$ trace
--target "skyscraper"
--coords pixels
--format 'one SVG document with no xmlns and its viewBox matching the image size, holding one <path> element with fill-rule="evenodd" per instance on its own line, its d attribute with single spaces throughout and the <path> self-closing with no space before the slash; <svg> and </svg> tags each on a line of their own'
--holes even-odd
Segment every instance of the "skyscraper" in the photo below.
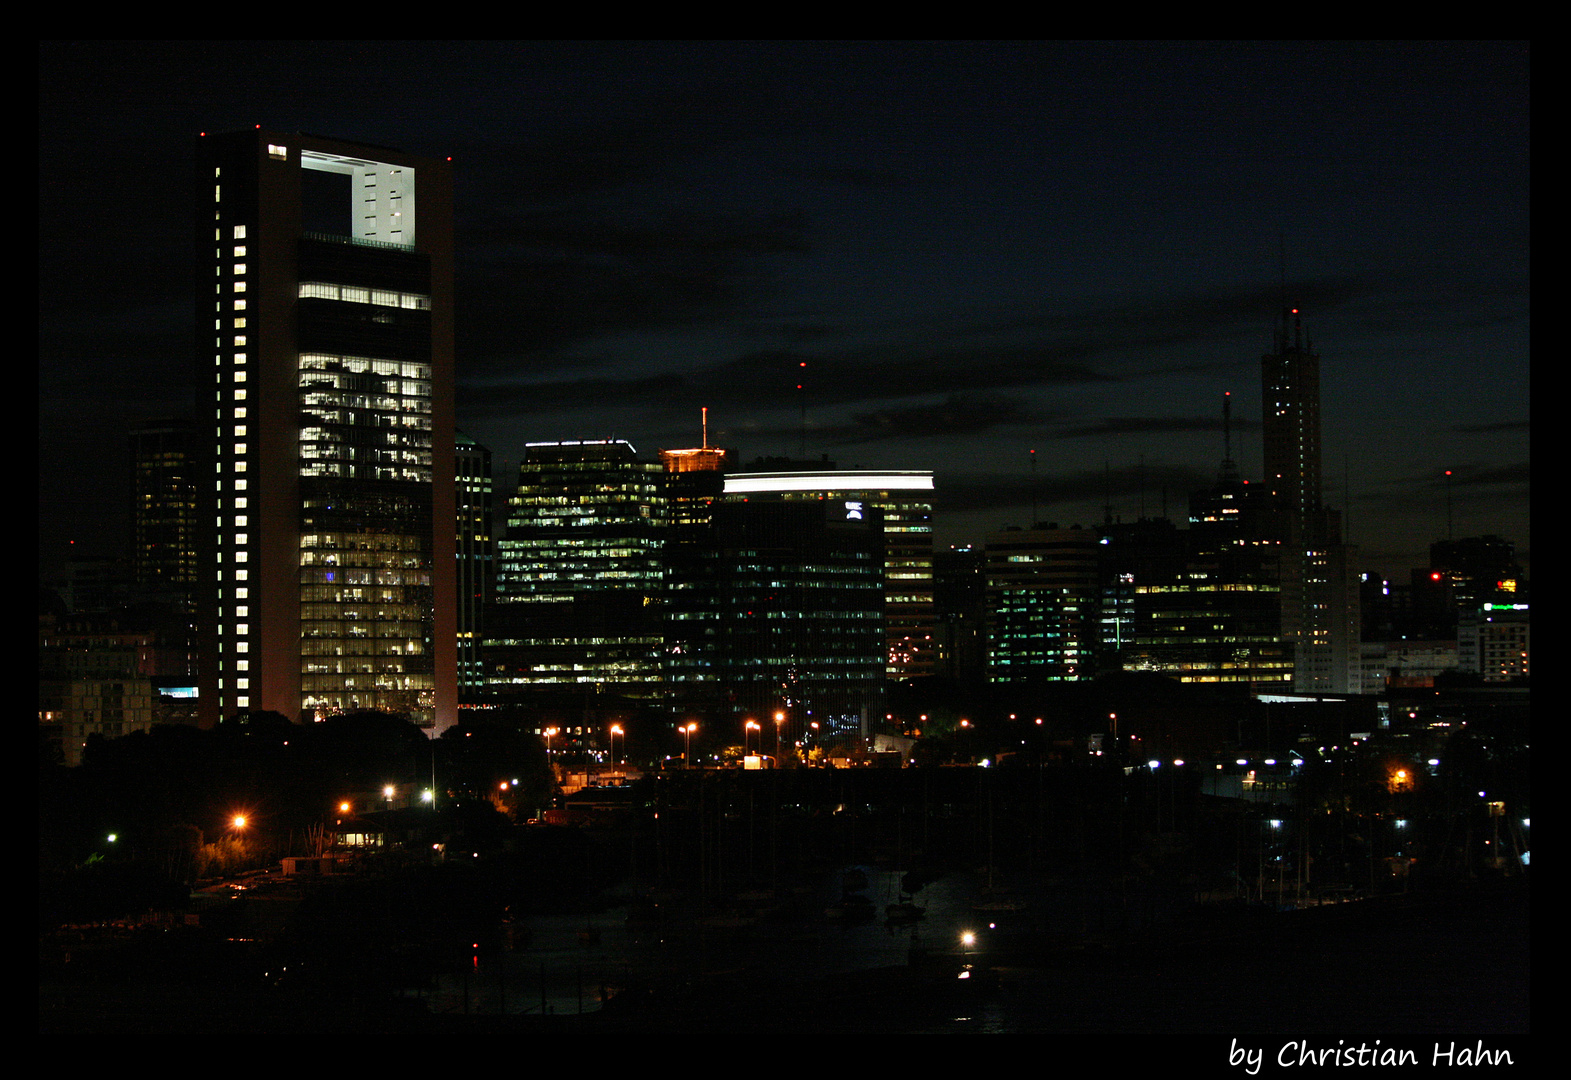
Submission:
<svg viewBox="0 0 1571 1080">
<path fill-rule="evenodd" d="M 484 610 L 492 599 L 495 551 L 490 451 L 462 433 L 455 433 L 456 462 L 455 495 L 457 507 L 457 587 L 458 680 L 461 691 L 479 690 L 484 684 L 481 650 Z"/>
<path fill-rule="evenodd" d="M 680 716 L 698 711 L 712 721 L 778 718 L 787 739 L 865 735 L 882 708 L 886 656 L 885 535 L 880 509 L 859 499 L 788 499 L 789 492 L 767 490 L 715 503 L 703 539 L 683 550 L 667 594 L 666 669 L 671 708 Z"/>
<path fill-rule="evenodd" d="M 1264 478 L 1268 489 L 1285 502 L 1290 515 L 1308 523 L 1321 508 L 1320 356 L 1304 341 L 1300 313 L 1295 307 L 1283 311 L 1281 325 L 1275 330 L 1274 351 L 1262 357 L 1262 385 Z"/>
<path fill-rule="evenodd" d="M 829 469 L 809 472 L 751 472 L 730 474 L 725 481 L 726 501 L 763 496 L 784 501 L 843 502 L 848 516 L 876 509 L 881 519 L 884 544 L 884 581 L 886 656 L 885 671 L 888 678 L 898 680 L 930 675 L 935 671 L 932 520 L 934 500 L 934 478 L 931 471 L 873 471 Z"/>
<path fill-rule="evenodd" d="M 199 574 L 198 558 L 199 530 L 197 490 L 198 472 L 207 457 L 207 447 L 195 425 L 185 420 L 162 420 L 135 424 L 130 431 L 132 478 L 132 529 L 131 566 L 134 583 L 143 595 L 156 595 L 188 611 L 192 607 Z M 208 479 L 205 469 L 199 479 Z"/>
<path fill-rule="evenodd" d="M 985 556 L 988 620 L 988 679 L 996 683 L 1032 680 L 1063 681 L 1090 677 L 1097 633 L 1096 614 L 1098 595 L 1098 535 L 1077 525 L 1065 530 L 1052 523 L 1023 530 L 1015 527 L 988 535 Z"/>
<path fill-rule="evenodd" d="M 587 688 L 636 696 L 656 696 L 660 689 L 664 579 L 663 552 L 668 513 L 662 465 L 639 457 L 635 448 L 623 439 L 528 443 L 515 495 L 509 498 L 508 533 L 498 544 L 496 605 L 486 618 L 487 685 L 493 690 Z"/>
<path fill-rule="evenodd" d="M 216 533 L 202 712 L 206 723 L 242 711 L 272 710 L 299 720 L 365 708 L 397 712 L 438 731 L 452 723 L 456 704 L 452 182 L 450 164 L 392 149 L 258 130 L 200 137 L 197 152 L 198 357 L 212 379 L 202 397 L 212 411 L 217 447 L 211 505 Z"/>
<path fill-rule="evenodd" d="M 1320 358 L 1304 337 L 1297 308 L 1285 308 L 1275 335 L 1275 350 L 1262 357 L 1262 421 L 1265 486 L 1282 503 L 1287 521 L 1281 568 L 1282 638 L 1293 646 L 1294 689 L 1303 692 L 1355 693 L 1361 685 L 1359 666 L 1359 612 L 1357 586 L 1350 569 L 1349 550 L 1342 537 L 1340 514 L 1322 504 L 1320 396 Z"/>
</svg>

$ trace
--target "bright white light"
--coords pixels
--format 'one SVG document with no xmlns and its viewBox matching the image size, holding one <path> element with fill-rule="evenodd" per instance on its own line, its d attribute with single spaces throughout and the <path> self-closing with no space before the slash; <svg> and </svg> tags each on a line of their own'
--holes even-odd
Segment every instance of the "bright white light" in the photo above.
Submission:
<svg viewBox="0 0 1571 1080">
<path fill-rule="evenodd" d="M 725 494 L 740 494 L 782 492 L 860 492 L 872 490 L 932 490 L 934 486 L 933 474 L 928 472 L 833 471 L 824 472 L 735 474 L 725 477 L 724 490 Z"/>
</svg>

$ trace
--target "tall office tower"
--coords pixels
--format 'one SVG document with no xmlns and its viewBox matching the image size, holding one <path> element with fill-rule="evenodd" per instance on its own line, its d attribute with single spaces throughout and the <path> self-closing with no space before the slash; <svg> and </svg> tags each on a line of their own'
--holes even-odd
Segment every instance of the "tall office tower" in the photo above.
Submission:
<svg viewBox="0 0 1571 1080">
<path fill-rule="evenodd" d="M 493 593 L 495 547 L 493 527 L 491 452 L 461 432 L 455 434 L 455 496 L 457 507 L 457 649 L 459 694 L 480 690 L 484 684 L 481 653 L 484 611 Z"/>
<path fill-rule="evenodd" d="M 756 472 L 731 474 L 725 481 L 726 501 L 762 496 L 789 501 L 843 502 L 849 507 L 877 509 L 883 522 L 886 659 L 886 677 L 898 680 L 933 674 L 935 670 L 932 525 L 934 482 L 931 471 L 893 471 L 828 470 L 808 472 Z"/>
<path fill-rule="evenodd" d="M 700 448 L 659 450 L 659 458 L 666 471 L 666 486 L 669 503 L 671 531 L 669 543 L 676 545 L 688 545 L 701 539 L 711 518 L 713 504 L 723 496 L 724 475 L 731 460 L 730 451 L 707 445 L 707 409 L 703 409 L 703 443 Z"/>
<path fill-rule="evenodd" d="M 1012 527 L 988 536 L 985 554 L 988 604 L 988 679 L 993 682 L 1078 680 L 1091 677 L 1098 631 L 1096 620 L 1098 593 L 1098 533 L 1077 527 L 1062 530 L 1055 523 L 1024 530 Z"/>
<path fill-rule="evenodd" d="M 452 182 L 450 164 L 383 148 L 260 130 L 202 137 L 198 143 L 198 349 L 208 370 L 217 448 L 212 506 L 217 525 L 210 664 L 204 664 L 203 713 L 206 722 L 241 711 L 271 710 L 301 720 L 368 708 L 400 713 L 438 733 L 454 721 L 456 686 Z"/>
<path fill-rule="evenodd" d="M 1299 310 L 1286 308 L 1274 336 L 1275 350 L 1262 358 L 1262 435 L 1266 488 L 1282 500 L 1290 514 L 1307 524 L 1321 508 L 1320 356 L 1304 340 Z"/>
<path fill-rule="evenodd" d="M 1137 634 L 1138 613 L 1149 608 L 1144 599 L 1155 585 L 1179 580 L 1184 564 L 1186 539 L 1168 518 L 1141 518 L 1134 522 L 1113 521 L 1110 512 L 1099 530 L 1098 578 L 1100 594 L 1097 640 L 1098 670 L 1151 670 L 1151 660 L 1140 647 Z"/>
<path fill-rule="evenodd" d="M 664 579 L 663 554 L 668 515 L 661 465 L 638 457 L 635 447 L 623 440 L 528 443 L 516 494 L 509 499 L 508 533 L 498 544 L 496 605 L 488 615 L 485 642 L 490 689 L 581 687 L 639 697 L 654 697 L 660 692 Z"/>
<path fill-rule="evenodd" d="M 788 492 L 769 491 L 715 504 L 704 543 L 694 545 L 680 560 L 669 596 L 666 667 L 671 709 L 680 717 L 697 712 L 712 722 L 740 724 L 754 718 L 766 731 L 775 719 L 786 741 L 868 733 L 869 720 L 881 715 L 885 660 L 884 533 L 879 509 L 857 499 L 788 499 Z"/>
<path fill-rule="evenodd" d="M 135 424 L 130 431 L 132 478 L 132 527 L 131 566 L 134 583 L 141 594 L 155 596 L 188 612 L 193 612 L 199 569 L 198 558 L 201 530 L 198 519 L 197 484 L 211 470 L 198 471 L 207 460 L 207 444 L 191 421 L 165 420 Z"/>
<path fill-rule="evenodd" d="M 986 624 L 987 616 L 984 550 L 968 545 L 935 551 L 934 581 L 935 637 L 935 674 L 966 684 L 975 684 L 986 680 Z"/>
<path fill-rule="evenodd" d="M 1274 351 L 1262 357 L 1262 420 L 1265 487 L 1281 503 L 1287 520 L 1283 535 L 1282 584 L 1282 637 L 1293 648 L 1294 690 L 1302 692 L 1356 693 L 1361 686 L 1357 581 L 1351 569 L 1350 548 L 1342 541 L 1340 515 L 1322 504 L 1320 397 L 1320 357 L 1304 338 L 1298 308 L 1286 308 L 1275 334 Z"/>
</svg>

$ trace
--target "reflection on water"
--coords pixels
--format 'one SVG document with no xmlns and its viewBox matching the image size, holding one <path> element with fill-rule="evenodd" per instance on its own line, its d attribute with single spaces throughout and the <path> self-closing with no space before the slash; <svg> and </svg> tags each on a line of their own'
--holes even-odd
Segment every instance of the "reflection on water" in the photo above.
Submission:
<svg viewBox="0 0 1571 1080">
<path fill-rule="evenodd" d="M 900 892 L 901 873 L 863 866 L 867 885 L 854 891 L 869 900 L 873 917 L 860 921 L 836 920 L 828 912 L 842 897 L 842 873 L 833 873 L 809 888 L 793 892 L 746 894 L 720 902 L 699 897 L 663 896 L 658 924 L 630 921 L 627 904 L 586 915 L 533 916 L 525 920 L 527 944 L 511 952 L 478 957 L 465 975 L 444 975 L 434 992 L 423 995 L 434 1012 L 465 1011 L 480 1013 L 572 1013 L 597 1010 L 606 994 L 629 988 L 667 994 L 698 982 L 743 976 L 783 984 L 873 968 L 907 965 L 915 952 L 956 950 L 962 930 L 972 929 L 975 886 L 964 877 L 944 878 L 921 889 L 914 901 L 926 910 L 921 920 L 896 923 L 885 918 L 885 906 L 911 896 Z"/>
<path fill-rule="evenodd" d="M 988 946 L 1016 934 L 1084 942 L 1120 914 L 1123 927 L 1157 914 L 1152 901 L 1098 890 L 1083 880 L 1039 884 L 1028 894 L 987 894 L 982 875 L 953 875 L 928 885 L 915 897 L 927 910 L 920 922 L 890 926 L 881 913 L 899 898 L 900 873 L 862 866 L 878 917 L 849 925 L 830 920 L 825 910 L 841 898 L 841 874 L 829 875 L 795 898 L 795 915 L 769 917 L 763 899 L 736 899 L 728 906 L 672 898 L 661 926 L 629 925 L 626 906 L 587 915 L 529 918 L 527 944 L 511 953 L 481 957 L 465 975 L 447 976 L 420 994 L 434 1013 L 561 1015 L 595 1012 L 609 993 L 644 990 L 678 998 L 692 986 L 708 991 L 693 1000 L 721 1004 L 757 1025 L 783 1029 L 804 1021 L 828 1029 L 924 1032 L 1281 1032 L 1285 1033 L 1522 1032 L 1528 1031 L 1526 894 L 1483 910 L 1440 909 L 1399 923 L 1355 924 L 1331 934 L 1275 941 L 1270 948 L 1181 951 L 1170 955 L 1011 968 L 1002 949 L 989 959 Z M 977 933 L 975 984 L 952 981 L 967 958 L 959 943 L 965 931 Z M 704 1013 L 682 1013 L 675 1027 L 703 1027 Z M 867 981 L 878 969 L 898 969 L 885 981 Z M 840 1001 L 831 999 L 841 980 L 847 989 Z"/>
</svg>

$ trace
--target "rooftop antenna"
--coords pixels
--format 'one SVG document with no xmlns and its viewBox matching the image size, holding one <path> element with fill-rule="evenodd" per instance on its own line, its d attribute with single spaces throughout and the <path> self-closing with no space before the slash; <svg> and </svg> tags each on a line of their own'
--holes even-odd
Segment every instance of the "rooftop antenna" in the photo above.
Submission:
<svg viewBox="0 0 1571 1080">
<path fill-rule="evenodd" d="M 701 407 L 702 444 L 703 449 L 707 449 L 707 407 Z"/>
<path fill-rule="evenodd" d="M 1344 501 L 1343 524 L 1343 542 L 1348 544 L 1352 543 L 1351 522 L 1351 493 L 1350 470 L 1350 455 L 1344 454 Z"/>
<path fill-rule="evenodd" d="M 1239 471 L 1233 456 L 1231 444 L 1231 409 L 1230 392 L 1224 392 L 1223 411 L 1224 441 L 1224 459 L 1221 466 L 1220 479 L 1225 482 L 1238 480 Z"/>
<path fill-rule="evenodd" d="M 1145 473 L 1144 456 L 1142 452 L 1139 456 L 1139 467 L 1138 471 L 1139 481 L 1139 517 L 1142 522 L 1146 519 L 1145 506 Z"/>
<path fill-rule="evenodd" d="M 799 395 L 800 417 L 800 436 L 799 459 L 806 461 L 806 407 L 804 383 L 799 382 L 797 388 Z M 807 365 L 805 361 L 800 361 L 799 369 L 805 369 Z M 805 380 L 805 375 L 799 372 L 799 376 Z"/>
<path fill-rule="evenodd" d="M 1224 462 L 1232 462 L 1230 418 L 1230 392 L 1224 392 L 1223 414 L 1224 428 Z"/>
<path fill-rule="evenodd" d="M 1029 528 L 1036 529 L 1038 512 L 1037 501 L 1036 462 L 1036 451 L 1032 448 L 1029 452 L 1031 471 L 1031 481 L 1032 513 Z"/>
<path fill-rule="evenodd" d="M 1447 532 L 1447 542 L 1454 540 L 1452 509 L 1452 470 L 1445 470 L 1446 486 Z"/>
</svg>

